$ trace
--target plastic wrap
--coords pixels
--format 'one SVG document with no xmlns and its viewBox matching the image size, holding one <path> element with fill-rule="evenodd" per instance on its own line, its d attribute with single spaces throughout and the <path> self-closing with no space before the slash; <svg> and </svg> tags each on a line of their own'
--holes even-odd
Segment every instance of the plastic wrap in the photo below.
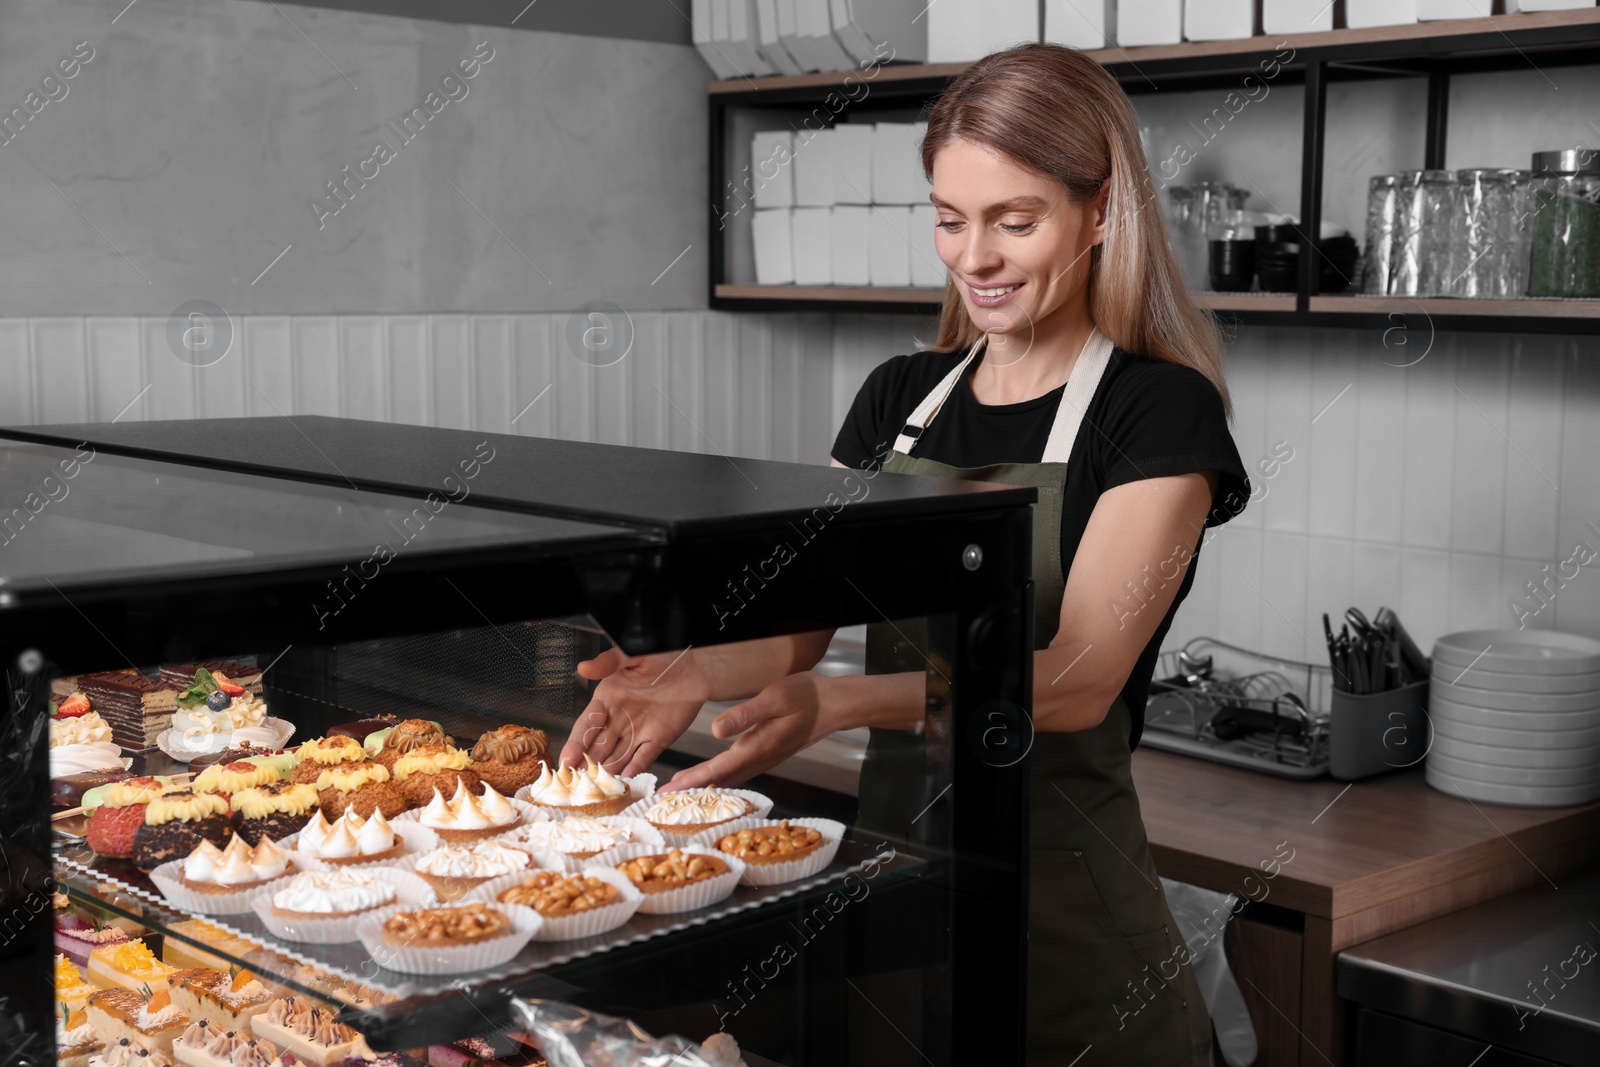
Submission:
<svg viewBox="0 0 1600 1067">
<path fill-rule="evenodd" d="M 1245 1067 L 1255 1062 L 1258 1046 L 1252 1019 L 1226 959 L 1222 944 L 1223 929 L 1233 914 L 1239 898 L 1234 895 L 1178 882 L 1162 877 L 1160 881 L 1171 912 L 1185 938 L 1185 944 L 1225 1062 L 1230 1067 Z"/>
<path fill-rule="evenodd" d="M 675 1035 L 657 1039 L 631 1021 L 604 1015 L 557 1001 L 515 998 L 512 1002 L 513 1012 L 536 1041 L 551 1067 L 740 1067 L 736 1045 L 731 1050 L 732 1058 Z M 715 1035 L 718 1041 L 733 1045 L 727 1034 Z"/>
</svg>

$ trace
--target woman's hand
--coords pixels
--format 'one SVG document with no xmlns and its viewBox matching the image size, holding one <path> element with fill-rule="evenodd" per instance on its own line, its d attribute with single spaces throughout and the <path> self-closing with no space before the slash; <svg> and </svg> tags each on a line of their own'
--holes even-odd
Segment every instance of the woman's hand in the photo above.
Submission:
<svg viewBox="0 0 1600 1067">
<path fill-rule="evenodd" d="M 769 685 L 752 699 L 728 709 L 712 722 L 713 735 L 719 739 L 738 736 L 731 746 L 711 759 L 679 772 L 662 788 L 662 792 L 713 785 L 733 786 L 769 769 L 838 728 L 824 708 L 831 705 L 823 690 L 836 680 L 810 671 L 787 676 Z"/>
<path fill-rule="evenodd" d="M 561 752 L 560 759 L 578 764 L 585 753 L 625 778 L 645 771 L 690 726 L 709 697 L 711 684 L 694 649 L 632 657 L 615 647 L 577 665 L 580 676 L 600 680 L 591 700 L 575 724 Z"/>
</svg>

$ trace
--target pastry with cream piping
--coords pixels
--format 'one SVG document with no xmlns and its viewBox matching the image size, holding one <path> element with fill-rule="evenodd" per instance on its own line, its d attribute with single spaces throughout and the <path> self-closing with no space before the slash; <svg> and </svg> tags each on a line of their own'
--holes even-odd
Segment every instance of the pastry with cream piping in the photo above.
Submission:
<svg viewBox="0 0 1600 1067">
<path fill-rule="evenodd" d="M 391 767 L 391 774 L 413 806 L 425 805 L 435 790 L 447 796 L 463 785 L 474 794 L 481 794 L 485 786 L 473 768 L 472 760 L 466 752 L 449 745 L 440 744 L 419 746 L 398 757 Z"/>
<path fill-rule="evenodd" d="M 273 1001 L 266 1011 L 252 1019 L 251 1029 L 258 1039 L 271 1041 L 283 1051 L 292 1052 L 298 1060 L 322 1067 L 330 1067 L 352 1054 L 367 1051 L 361 1035 L 350 1027 L 335 1021 L 333 1012 L 326 1008 L 314 1007 L 294 996 L 287 996 Z"/>
<path fill-rule="evenodd" d="M 280 781 L 282 777 L 277 767 L 265 760 L 251 758 L 223 764 L 219 763 L 207 767 L 196 776 L 191 787 L 196 793 L 216 793 L 228 797 L 245 789 Z"/>
<path fill-rule="evenodd" d="M 92 850 L 101 855 L 124 859 L 132 857 L 135 834 L 144 823 L 147 804 L 164 793 L 177 788 L 168 778 L 142 776 L 108 784 L 101 789 L 98 804 L 90 814 L 86 828 L 86 840 Z"/>
<path fill-rule="evenodd" d="M 181 791 L 163 794 L 146 804 L 144 823 L 134 835 L 133 862 L 140 870 L 148 872 L 168 861 L 185 857 L 206 840 L 219 847 L 225 845 L 232 832 L 233 818 L 228 803 L 219 794 Z"/>
<path fill-rule="evenodd" d="M 170 994 L 164 989 L 153 992 L 148 998 L 129 989 L 103 989 L 89 996 L 86 1009 L 88 1023 L 108 1046 L 126 1039 L 147 1049 L 170 1056 L 173 1039 L 183 1032 L 189 1021 L 179 1008 L 171 1003 Z"/>
<path fill-rule="evenodd" d="M 366 819 L 375 811 L 381 811 L 387 819 L 395 817 L 413 806 L 397 783 L 393 781 L 389 769 L 379 762 L 341 765 L 321 772 L 315 782 L 320 808 L 326 818 L 336 818 L 349 809 Z"/>
<path fill-rule="evenodd" d="M 577 769 L 562 763 L 560 769 L 552 773 L 546 764 L 538 779 L 523 790 L 521 796 L 532 804 L 559 810 L 564 813 L 600 816 L 618 814 L 632 803 L 633 799 L 627 783 L 613 775 L 585 753 L 586 769 Z"/>
<path fill-rule="evenodd" d="M 545 731 L 514 724 L 506 724 L 483 734 L 471 750 L 472 768 L 482 779 L 507 797 L 536 780 L 544 769 L 549 746 L 549 738 Z"/>
<path fill-rule="evenodd" d="M 275 1045 L 264 1039 L 255 1037 L 245 1028 L 230 1028 L 207 1018 L 199 1018 L 192 1022 L 173 1043 L 173 1054 L 178 1063 L 191 1067 L 290 1067 L 294 1062 L 293 1056 L 287 1062 L 281 1058 Z"/>
<path fill-rule="evenodd" d="M 271 894 L 272 912 L 283 920 L 344 918 L 388 904 L 396 898 L 395 885 L 368 872 L 355 868 L 330 871 L 306 871 L 295 875 Z"/>
<path fill-rule="evenodd" d="M 450 745 L 450 740 L 440 726 L 430 721 L 419 719 L 408 719 L 400 722 L 385 733 L 381 744 L 373 758 L 387 767 L 391 767 L 399 757 L 419 747 L 430 745 Z"/>
<path fill-rule="evenodd" d="M 529 852 L 492 840 L 482 840 L 469 845 L 449 845 L 415 856 L 412 869 L 431 886 L 441 901 L 457 900 L 471 890 L 491 879 L 534 868 L 534 858 Z"/>
<path fill-rule="evenodd" d="M 491 786 L 484 785 L 481 797 L 469 792 L 465 782 L 458 781 L 448 802 L 436 788 L 426 806 L 414 816 L 420 824 L 432 830 L 446 843 L 467 842 L 497 835 L 512 829 L 522 822 L 522 812 Z"/>
<path fill-rule="evenodd" d="M 92 1057 L 101 1052 L 107 1046 L 88 1022 L 86 1009 L 79 1007 L 56 1017 L 56 1029 L 57 1067 L 86 1067 Z"/>
<path fill-rule="evenodd" d="M 171 1067 L 171 1061 L 162 1052 L 150 1050 L 125 1038 L 114 1044 L 106 1046 L 101 1052 L 91 1055 L 87 1061 L 87 1067 Z"/>
<path fill-rule="evenodd" d="M 313 784 L 324 770 L 345 764 L 366 762 L 368 757 L 360 742 L 354 738 L 343 736 L 328 736 L 307 741 L 296 749 L 297 762 L 292 777 L 295 782 Z"/>
<path fill-rule="evenodd" d="M 224 849 L 219 849 L 205 840 L 184 859 L 179 877 L 184 886 L 201 894 L 218 895 L 245 891 L 281 877 L 289 871 L 289 854 L 269 839 L 263 839 L 253 848 L 235 833 Z"/>
<path fill-rule="evenodd" d="M 364 864 L 394 858 L 402 853 L 405 844 L 395 833 L 381 811 L 374 811 L 370 818 L 364 819 L 354 811 L 348 809 L 330 825 L 320 812 L 316 813 L 301 831 L 295 842 L 295 850 L 299 853 L 333 865 Z"/>
<path fill-rule="evenodd" d="M 170 976 L 169 987 L 173 1002 L 192 1020 L 204 1019 L 216 1024 L 224 1031 L 246 1032 L 251 1018 L 265 1010 L 275 996 L 247 968 L 234 972 L 198 967 L 179 970 Z"/>
<path fill-rule="evenodd" d="M 712 787 L 661 794 L 638 815 L 664 832 L 679 835 L 695 834 L 720 824 L 744 817 L 755 810 L 755 805 L 747 798 Z"/>
<path fill-rule="evenodd" d="M 317 792 L 312 784 L 281 781 L 244 789 L 231 795 L 230 808 L 237 813 L 237 833 L 251 846 L 265 839 L 280 840 L 300 831 L 319 808 Z"/>
</svg>

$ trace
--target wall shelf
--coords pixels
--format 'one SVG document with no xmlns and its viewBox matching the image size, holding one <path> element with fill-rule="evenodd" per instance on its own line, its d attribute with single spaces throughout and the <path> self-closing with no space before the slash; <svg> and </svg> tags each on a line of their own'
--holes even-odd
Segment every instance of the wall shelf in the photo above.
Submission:
<svg viewBox="0 0 1600 1067">
<path fill-rule="evenodd" d="M 1571 63 L 1593 63 L 1600 54 L 1600 7 L 1227 41 L 1201 42 L 1089 52 L 1130 92 L 1204 88 L 1293 49 L 1292 57 L 1280 58 L 1286 79 L 1305 84 L 1299 215 L 1303 234 L 1320 232 L 1327 85 L 1332 81 L 1375 76 L 1428 78 L 1429 96 L 1424 167 L 1443 166 L 1451 74 L 1523 68 Z M 842 86 L 868 84 L 872 88 L 841 108 L 841 114 L 866 117 L 874 112 L 921 107 L 970 64 L 889 64 L 870 72 L 850 71 L 721 80 L 709 83 L 711 203 L 709 281 L 711 307 L 722 310 L 932 313 L 938 309 L 942 289 L 764 286 L 729 283 L 726 217 L 739 215 L 729 176 L 738 178 L 733 144 L 764 112 L 780 128 L 805 113 L 831 123 L 836 117 L 824 102 Z M 1600 334 L 1600 300 L 1479 300 L 1318 294 L 1316 262 L 1303 255 L 1296 293 L 1199 294 L 1202 304 L 1232 323 L 1386 329 L 1419 315 L 1435 329 Z"/>
</svg>

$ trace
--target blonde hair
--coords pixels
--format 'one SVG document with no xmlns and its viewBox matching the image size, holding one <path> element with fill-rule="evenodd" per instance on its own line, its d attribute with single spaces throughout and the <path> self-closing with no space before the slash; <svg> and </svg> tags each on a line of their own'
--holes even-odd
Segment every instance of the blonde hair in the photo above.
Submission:
<svg viewBox="0 0 1600 1067">
<path fill-rule="evenodd" d="M 931 181 L 935 156 L 944 145 L 959 139 L 993 149 L 1032 170 L 1061 182 L 1074 204 L 1084 204 L 1108 183 L 1106 238 L 1091 250 L 1087 302 L 1093 322 L 1112 342 L 1125 351 L 1191 367 L 1213 382 L 1227 411 L 1231 405 L 1221 366 L 1221 341 L 1214 321 L 1193 301 L 1172 251 L 1139 138 L 1134 108 L 1115 80 L 1097 63 L 1072 48 L 1046 43 L 1032 43 L 990 54 L 960 73 L 932 105 L 922 149 L 923 168 Z M 984 332 L 971 320 L 954 279 L 947 279 L 935 349 L 947 351 L 969 348 Z"/>
</svg>

